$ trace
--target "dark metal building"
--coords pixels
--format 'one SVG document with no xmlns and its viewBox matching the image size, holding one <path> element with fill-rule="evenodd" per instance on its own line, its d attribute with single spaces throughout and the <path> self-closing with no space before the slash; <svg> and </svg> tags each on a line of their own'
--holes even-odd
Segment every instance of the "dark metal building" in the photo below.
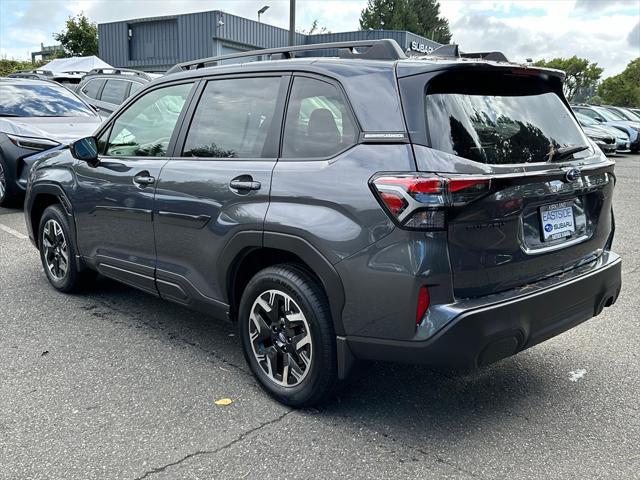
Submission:
<svg viewBox="0 0 640 480">
<path fill-rule="evenodd" d="M 195 59 L 263 48 L 271 48 L 288 46 L 288 30 L 219 11 L 208 11 L 181 15 L 134 19 L 109 23 L 99 24 L 99 57 L 114 67 L 138 69 L 148 71 L 164 71 L 177 63 Z M 404 49 L 419 52 L 427 52 L 438 47 L 439 43 L 406 31 L 384 30 L 359 31 L 311 35 L 296 33 L 296 43 L 300 45 L 329 42 L 391 38 L 397 41 Z"/>
</svg>

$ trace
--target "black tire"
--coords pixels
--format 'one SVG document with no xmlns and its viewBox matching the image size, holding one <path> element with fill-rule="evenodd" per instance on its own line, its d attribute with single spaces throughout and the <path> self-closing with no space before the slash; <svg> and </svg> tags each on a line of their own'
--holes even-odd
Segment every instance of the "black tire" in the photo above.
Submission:
<svg viewBox="0 0 640 480">
<path fill-rule="evenodd" d="M 23 194 L 20 192 L 15 184 L 15 179 L 7 165 L 4 159 L 0 155 L 0 182 L 3 184 L 0 187 L 0 207 L 13 207 L 18 205 L 23 198 Z"/>
<path fill-rule="evenodd" d="M 308 407 L 320 404 L 330 396 L 337 384 L 337 363 L 336 338 L 326 294 L 315 279 L 303 269 L 293 265 L 283 264 L 266 268 L 255 275 L 246 286 L 241 299 L 238 319 L 240 336 L 245 358 L 254 375 L 264 389 L 281 403 L 294 407 Z M 269 344 L 267 357 L 278 348 L 275 334 L 269 339 L 261 340 L 260 336 L 252 341 L 250 329 L 255 336 L 259 333 L 251 317 L 252 310 L 258 308 L 258 299 L 272 298 L 268 294 L 273 291 L 283 293 L 283 302 L 287 295 L 294 303 L 289 302 L 290 309 L 288 317 L 299 319 L 282 326 L 282 332 L 292 332 L 290 342 L 282 346 L 281 355 L 291 354 L 285 364 L 297 359 L 297 369 L 292 362 L 289 370 L 288 381 L 297 383 L 287 386 L 276 383 L 284 378 L 284 366 L 280 379 L 271 377 L 264 367 L 265 361 L 261 364 L 254 349 L 255 344 L 260 342 L 262 348 Z M 295 339 L 310 334 L 310 342 L 304 342 L 311 347 L 310 354 L 302 347 L 300 355 L 295 349 Z M 293 315 L 293 311 L 303 313 L 302 322 L 297 314 Z M 269 334 L 272 330 L 274 323 L 269 323 Z M 283 365 L 283 361 L 276 361 L 275 366 Z M 301 370 L 303 377 L 298 380 Z M 296 328 L 296 332 L 286 327 Z M 304 362 L 310 357 L 309 363 Z"/>
<path fill-rule="evenodd" d="M 38 231 L 38 243 L 41 261 L 46 275 L 52 286 L 63 293 L 76 293 L 95 279 L 95 273 L 87 269 L 79 270 L 76 260 L 77 249 L 68 218 L 61 205 L 57 204 L 46 208 L 40 220 Z M 51 227 L 56 225 L 60 226 L 62 238 L 57 234 L 55 243 L 59 248 L 52 253 L 52 249 L 47 247 L 53 243 L 45 238 L 45 228 L 48 232 L 46 237 L 51 239 L 53 231 Z M 67 258 L 66 267 L 62 274 L 62 266 L 65 254 Z M 58 262 L 58 271 L 55 267 L 56 258 Z M 50 264 L 54 265 L 53 269 Z"/>
</svg>

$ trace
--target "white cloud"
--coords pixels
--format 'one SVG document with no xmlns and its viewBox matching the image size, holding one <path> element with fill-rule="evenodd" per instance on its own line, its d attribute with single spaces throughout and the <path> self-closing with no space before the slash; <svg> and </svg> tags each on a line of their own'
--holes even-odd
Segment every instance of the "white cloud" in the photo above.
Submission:
<svg viewBox="0 0 640 480">
<path fill-rule="evenodd" d="M 629 61 L 640 55 L 640 34 L 638 30 L 640 7 L 638 0 L 501 0 L 441 0 L 441 12 L 450 22 L 454 40 L 464 51 L 502 50 L 511 58 L 520 62 L 528 57 L 537 58 L 567 57 L 573 55 L 583 56 L 605 68 L 604 77 L 619 73 Z M 67 15 L 83 12 L 93 20 L 99 23 L 142 17 L 158 16 L 217 9 L 236 15 L 257 19 L 257 10 L 264 5 L 270 5 L 270 9 L 262 16 L 262 22 L 288 28 L 289 0 L 22 0 L 0 0 L 0 54 L 24 58 L 42 42 L 49 44 L 54 43 L 51 34 L 62 29 Z M 297 0 L 297 29 L 308 29 L 315 18 L 321 25 L 334 32 L 358 30 L 360 12 L 366 5 L 366 0 Z"/>
<path fill-rule="evenodd" d="M 639 41 L 633 42 L 633 28 L 637 29 L 640 5 L 637 1 L 600 1 L 596 0 L 562 1 L 479 1 L 473 2 L 454 0 L 442 2 L 442 12 L 449 18 L 454 40 L 465 51 L 501 50 L 512 60 L 523 61 L 527 58 L 546 59 L 576 55 L 597 62 L 604 70 L 604 77 L 617 74 L 625 68 L 628 62 L 640 55 Z"/>
</svg>

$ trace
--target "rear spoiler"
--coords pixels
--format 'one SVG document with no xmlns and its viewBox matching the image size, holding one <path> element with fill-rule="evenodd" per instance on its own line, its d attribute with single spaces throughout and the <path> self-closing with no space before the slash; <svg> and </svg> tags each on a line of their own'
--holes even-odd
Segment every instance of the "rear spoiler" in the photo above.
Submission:
<svg viewBox="0 0 640 480">
<path fill-rule="evenodd" d="M 460 52 L 458 44 L 447 44 L 449 45 L 444 45 L 432 51 L 428 56 L 430 57 L 453 58 L 475 58 L 488 61 L 505 62 L 510 62 L 503 53 L 498 51 L 486 52 Z"/>
</svg>

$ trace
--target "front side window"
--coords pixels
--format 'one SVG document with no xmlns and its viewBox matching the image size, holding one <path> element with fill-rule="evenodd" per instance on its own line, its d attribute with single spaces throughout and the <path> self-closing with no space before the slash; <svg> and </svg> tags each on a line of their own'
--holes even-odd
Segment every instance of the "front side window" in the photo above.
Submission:
<svg viewBox="0 0 640 480">
<path fill-rule="evenodd" d="M 183 156 L 188 157 L 239 158 L 256 158 L 261 157 L 274 117 L 281 77 L 258 77 L 254 78 L 226 79 L 210 81 L 207 85 L 198 104 L 184 145 Z"/>
<path fill-rule="evenodd" d="M 157 89 L 150 92 L 133 102 L 114 122 L 106 149 L 105 154 L 109 156 L 150 156 L 161 157 L 166 155 L 169 143 L 180 114 L 192 87 L 191 82 Z M 99 150 L 103 151 L 103 145 Z"/>
<path fill-rule="evenodd" d="M 109 79 L 111 80 L 107 80 L 106 84 L 102 92 L 100 100 L 104 102 L 116 105 L 120 105 L 124 100 L 126 98 L 128 89 L 130 82 L 121 80 L 113 80 Z"/>
<path fill-rule="evenodd" d="M 294 83 L 290 97 L 285 126 L 283 149 L 283 157 L 292 158 L 320 158 L 332 156 L 354 144 L 356 139 L 356 130 L 355 125 L 348 111 L 346 102 L 341 92 L 332 84 L 319 80 L 303 77 L 296 77 Z"/>
<path fill-rule="evenodd" d="M 427 125 L 431 142 L 433 148 L 471 160 L 488 164 L 515 164 L 547 161 L 551 149 L 574 145 L 589 145 L 577 123 L 559 96 L 543 84 L 508 76 L 500 78 L 467 75 L 464 84 L 441 82 L 433 93 L 427 90 L 425 105 Z M 591 154 L 588 149 L 573 156 L 583 157 Z"/>
</svg>

